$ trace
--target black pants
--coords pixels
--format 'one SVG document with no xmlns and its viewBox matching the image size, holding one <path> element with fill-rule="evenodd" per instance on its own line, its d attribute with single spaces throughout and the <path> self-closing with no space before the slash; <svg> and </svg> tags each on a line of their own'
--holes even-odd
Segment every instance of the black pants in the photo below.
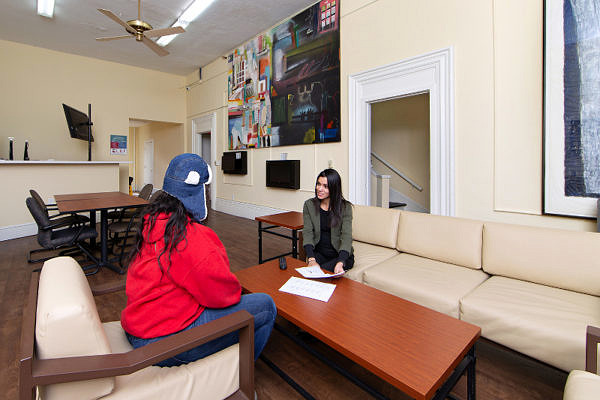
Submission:
<svg viewBox="0 0 600 400">
<path fill-rule="evenodd" d="M 320 253 L 314 250 L 314 256 L 317 262 L 323 270 L 324 269 L 333 272 L 337 261 L 337 255 L 334 259 L 329 259 L 324 256 Z M 354 257 L 352 253 L 346 260 L 344 266 L 344 270 L 348 270 L 352 268 L 354 264 Z"/>
</svg>

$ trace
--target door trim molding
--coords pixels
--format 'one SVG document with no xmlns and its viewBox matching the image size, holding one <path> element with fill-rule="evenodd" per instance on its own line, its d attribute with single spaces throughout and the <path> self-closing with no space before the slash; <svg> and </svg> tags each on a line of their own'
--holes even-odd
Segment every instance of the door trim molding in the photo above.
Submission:
<svg viewBox="0 0 600 400">
<path fill-rule="evenodd" d="M 365 71 L 350 75 L 348 100 L 349 116 L 349 200 L 355 204 L 369 205 L 370 199 L 371 107 L 373 103 L 424 93 L 430 94 L 430 214 L 447 215 L 455 215 L 454 142 L 454 91 L 453 48 L 449 47 Z"/>
<path fill-rule="evenodd" d="M 210 167 L 212 171 L 212 176 L 216 177 L 215 173 L 217 152 L 216 148 L 217 122 L 217 117 L 216 112 L 211 112 L 211 113 L 198 117 L 192 119 L 191 141 L 192 143 L 192 153 L 200 155 L 202 154 L 202 148 L 198 149 L 195 144 L 194 135 L 198 134 L 201 132 L 206 132 L 210 131 L 211 137 L 211 159 L 212 161 Z M 210 192 L 211 202 L 211 208 L 213 208 L 217 198 L 216 193 L 218 189 L 217 184 L 217 179 L 213 179 Z"/>
</svg>

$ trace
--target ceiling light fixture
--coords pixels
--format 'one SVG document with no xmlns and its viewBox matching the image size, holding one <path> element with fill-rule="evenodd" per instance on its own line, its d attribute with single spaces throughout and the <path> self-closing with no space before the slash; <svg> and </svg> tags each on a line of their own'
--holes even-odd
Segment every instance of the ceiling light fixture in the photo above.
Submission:
<svg viewBox="0 0 600 400">
<path fill-rule="evenodd" d="M 185 29 L 188 25 L 210 6 L 215 0 L 194 0 L 184 12 L 180 16 L 175 23 L 170 26 L 174 27 L 179 26 Z M 163 36 L 155 42 L 161 46 L 165 46 L 173 40 L 177 35 L 177 34 L 173 35 Z"/>
<path fill-rule="evenodd" d="M 37 3 L 37 14 L 48 18 L 53 18 L 55 0 L 38 0 Z"/>
</svg>

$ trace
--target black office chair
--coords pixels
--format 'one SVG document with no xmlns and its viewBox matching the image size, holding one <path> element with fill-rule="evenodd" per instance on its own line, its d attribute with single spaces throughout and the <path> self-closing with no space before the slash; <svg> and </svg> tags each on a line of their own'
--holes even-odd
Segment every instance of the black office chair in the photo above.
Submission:
<svg viewBox="0 0 600 400">
<path fill-rule="evenodd" d="M 37 259 L 32 259 L 32 254 L 42 252 L 63 249 L 58 255 L 74 255 L 80 252 L 84 254 L 94 263 L 85 267 L 86 275 L 95 274 L 99 268 L 99 262 L 85 245 L 83 241 L 92 238 L 96 238 L 98 234 L 94 228 L 73 220 L 68 217 L 52 220 L 48 217 L 47 213 L 34 198 L 30 197 L 26 199 L 26 204 L 38 227 L 37 241 L 43 248 L 30 251 L 28 257 L 28 263 L 37 263 L 42 262 L 54 257 L 55 255 Z"/>
<path fill-rule="evenodd" d="M 120 222 L 125 220 L 129 220 L 131 218 L 136 214 L 138 210 L 134 208 L 121 208 L 123 209 L 112 210 L 107 213 L 108 219 L 114 221 L 116 220 Z M 148 201 L 151 196 L 153 189 L 153 184 L 146 184 L 139 193 L 138 197 Z"/>
<path fill-rule="evenodd" d="M 48 204 L 44 202 L 42 198 L 36 190 L 30 189 L 30 193 L 32 198 L 37 201 L 41 208 L 45 211 L 48 218 L 54 222 L 63 221 L 61 222 L 71 221 L 75 223 L 85 223 L 89 222 L 89 218 L 85 216 L 79 215 L 75 213 L 58 213 L 50 216 L 50 211 L 58 211 L 58 207 L 54 204 Z"/>
<path fill-rule="evenodd" d="M 139 208 L 135 209 L 129 209 L 132 213 L 129 218 L 121 218 L 116 222 L 111 223 L 108 227 L 109 235 L 111 239 L 111 253 L 117 255 L 119 264 L 122 270 L 126 268 L 123 264 L 125 257 L 125 250 L 129 245 L 134 244 L 129 240 L 134 238 L 136 233 L 141 229 L 142 225 L 141 216 L 143 212 L 144 208 Z M 149 203 L 152 203 L 163 191 L 158 189 L 149 199 Z M 115 252 L 115 246 L 119 249 L 118 253 Z"/>
</svg>

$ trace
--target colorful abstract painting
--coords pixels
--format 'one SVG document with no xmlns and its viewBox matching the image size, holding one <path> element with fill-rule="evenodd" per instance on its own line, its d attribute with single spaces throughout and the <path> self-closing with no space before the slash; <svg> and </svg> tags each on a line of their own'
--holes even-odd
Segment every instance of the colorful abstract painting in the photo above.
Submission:
<svg viewBox="0 0 600 400">
<path fill-rule="evenodd" d="M 230 70 L 228 78 L 229 150 L 340 141 L 339 7 L 339 0 L 323 0 L 267 32 L 258 36 L 237 49 L 229 56 Z"/>
</svg>

